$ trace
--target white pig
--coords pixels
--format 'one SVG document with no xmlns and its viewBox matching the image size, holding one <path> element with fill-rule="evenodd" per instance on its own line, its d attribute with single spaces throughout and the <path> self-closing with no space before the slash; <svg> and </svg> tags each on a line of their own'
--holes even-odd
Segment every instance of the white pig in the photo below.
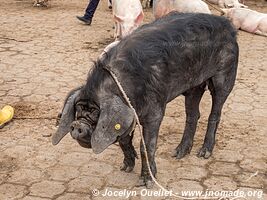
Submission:
<svg viewBox="0 0 267 200">
<path fill-rule="evenodd" d="M 161 17 L 167 14 L 172 11 L 176 11 L 185 13 L 189 12 L 198 13 L 204 13 L 211 14 L 211 12 L 209 9 L 208 5 L 204 2 L 200 0 L 189 0 L 191 1 L 185 0 L 154 0 L 153 9 L 154 16 L 156 19 Z"/>
<path fill-rule="evenodd" d="M 231 20 L 234 25 L 237 29 L 240 29 L 248 32 L 257 34 L 267 36 L 267 14 L 261 13 L 253 10 L 242 8 L 231 8 L 229 9 L 222 9 L 225 14 L 226 17 Z"/>
<path fill-rule="evenodd" d="M 215 4 L 220 6 L 218 7 L 225 8 L 247 8 L 247 6 L 239 2 L 239 0 L 206 0 L 209 2 Z"/>
<path fill-rule="evenodd" d="M 140 1 L 141 0 L 113 0 L 112 3 L 113 16 L 115 21 L 115 38 L 119 39 L 129 34 L 134 30 L 142 23 L 144 16 L 144 15 Z"/>
</svg>

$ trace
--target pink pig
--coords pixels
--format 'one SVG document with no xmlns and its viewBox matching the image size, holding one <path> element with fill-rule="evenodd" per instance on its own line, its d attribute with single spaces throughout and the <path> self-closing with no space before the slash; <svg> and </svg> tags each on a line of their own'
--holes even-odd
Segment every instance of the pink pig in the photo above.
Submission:
<svg viewBox="0 0 267 200">
<path fill-rule="evenodd" d="M 211 12 L 209 9 L 208 5 L 204 2 L 200 0 L 189 0 L 191 1 L 185 0 L 154 0 L 153 10 L 154 16 L 156 19 L 161 17 L 167 14 L 172 11 L 176 11 L 185 13 L 189 12 L 198 13 L 204 13 L 211 14 Z"/>
<path fill-rule="evenodd" d="M 236 28 L 239 29 L 252 33 L 258 34 L 260 35 L 267 36 L 267 14 L 261 13 L 253 10 L 242 8 L 232 8 L 228 9 L 222 9 L 228 19 L 230 19 Z"/>
<path fill-rule="evenodd" d="M 219 5 L 222 8 L 247 8 L 247 6 L 239 2 L 239 0 L 207 0 L 208 2 Z"/>
<path fill-rule="evenodd" d="M 113 0 L 112 3 L 113 15 L 115 22 L 115 38 L 118 39 L 123 37 L 129 34 L 134 30 L 142 23 L 144 16 L 144 15 L 140 1 L 141 0 Z"/>
</svg>

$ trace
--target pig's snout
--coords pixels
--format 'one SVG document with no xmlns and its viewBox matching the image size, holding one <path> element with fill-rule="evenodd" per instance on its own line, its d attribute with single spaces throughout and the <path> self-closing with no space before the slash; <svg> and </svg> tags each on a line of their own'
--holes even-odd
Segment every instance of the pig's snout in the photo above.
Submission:
<svg viewBox="0 0 267 200">
<path fill-rule="evenodd" d="M 77 140 L 78 139 L 86 136 L 86 135 L 88 131 L 88 126 L 85 124 L 78 121 L 74 121 L 71 125 L 71 134 L 72 138 Z"/>
</svg>

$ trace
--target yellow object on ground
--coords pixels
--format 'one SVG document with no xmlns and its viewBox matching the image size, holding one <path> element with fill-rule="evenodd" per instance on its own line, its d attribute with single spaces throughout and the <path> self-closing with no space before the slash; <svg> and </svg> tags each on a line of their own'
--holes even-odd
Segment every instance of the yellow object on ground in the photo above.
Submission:
<svg viewBox="0 0 267 200">
<path fill-rule="evenodd" d="M 13 118 L 14 114 L 14 108 L 8 105 L 4 106 L 0 111 L 0 128 L 3 128 L 6 123 L 7 123 Z"/>
</svg>

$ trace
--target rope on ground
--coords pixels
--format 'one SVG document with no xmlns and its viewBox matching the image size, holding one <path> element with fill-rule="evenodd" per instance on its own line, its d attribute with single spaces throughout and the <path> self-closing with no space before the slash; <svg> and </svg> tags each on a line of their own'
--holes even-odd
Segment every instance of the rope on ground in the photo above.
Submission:
<svg viewBox="0 0 267 200">
<path fill-rule="evenodd" d="M 47 120 L 51 120 L 58 119 L 57 117 L 14 117 L 13 119 L 19 120 L 34 119 L 38 119 L 43 120 L 43 119 Z"/>
</svg>

